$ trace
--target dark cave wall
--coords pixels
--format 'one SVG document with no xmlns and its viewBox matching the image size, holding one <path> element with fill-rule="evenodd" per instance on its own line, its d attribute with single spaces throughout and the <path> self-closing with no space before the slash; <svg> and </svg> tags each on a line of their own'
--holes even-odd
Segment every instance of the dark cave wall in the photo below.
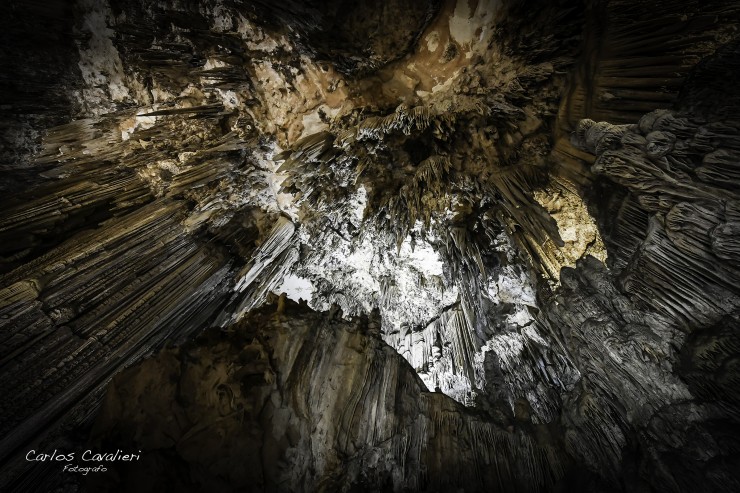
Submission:
<svg viewBox="0 0 740 493">
<path fill-rule="evenodd" d="M 10 0 L 3 5 L 4 13 L 0 22 L 0 57 L 5 68 L 0 75 L 0 190 L 4 192 L 27 189 L 36 182 L 38 172 L 31 155 L 38 150 L 42 130 L 68 122 L 82 111 L 74 92 L 80 90 L 82 83 L 81 75 L 76 65 L 78 60 L 76 42 L 80 34 L 75 28 L 79 19 L 73 2 L 53 2 L 18 0 Z"/>
<path fill-rule="evenodd" d="M 382 1 L 374 0 L 359 3 L 345 0 L 283 2 L 278 5 L 273 2 L 261 0 L 245 1 L 245 10 L 249 11 L 257 21 L 282 29 L 288 28 L 301 48 L 311 55 L 334 65 L 338 70 L 354 76 L 371 73 L 386 64 L 402 57 L 412 50 L 424 28 L 439 11 L 442 0 L 415 1 L 401 0 Z"/>
</svg>

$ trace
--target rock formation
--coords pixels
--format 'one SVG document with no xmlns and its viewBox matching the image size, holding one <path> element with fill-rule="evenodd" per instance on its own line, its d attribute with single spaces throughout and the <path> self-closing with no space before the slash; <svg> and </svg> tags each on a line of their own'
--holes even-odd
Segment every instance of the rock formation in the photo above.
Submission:
<svg viewBox="0 0 740 493">
<path fill-rule="evenodd" d="M 0 490 L 19 491 L 488 491 L 697 492 L 740 491 L 740 338 L 740 132 L 739 45 L 740 5 L 724 1 L 535 0 L 347 1 L 175 0 L 11 1 L 4 16 L 0 169 L 0 362 L 3 396 L 0 415 Z M 25 460 L 29 451 L 78 450 L 141 450 L 142 460 L 85 476 L 64 471 L 60 463 Z"/>
<path fill-rule="evenodd" d="M 124 445 L 132 436 L 139 437 L 132 446 L 143 447 L 147 463 L 139 473 L 140 463 L 120 472 L 115 488 L 146 484 L 154 491 L 174 486 L 179 492 L 197 489 L 235 490 L 334 491 L 389 489 L 450 491 L 464 484 L 470 490 L 532 490 L 549 486 L 562 474 L 561 458 L 554 447 L 540 444 L 521 430 L 513 431 L 491 422 L 441 394 L 430 392 L 404 359 L 372 333 L 379 331 L 380 320 L 366 318 L 345 322 L 335 312 L 317 313 L 288 300 L 283 306 L 252 312 L 228 332 L 216 331 L 204 334 L 195 344 L 162 352 L 156 357 L 122 373 L 110 387 L 92 438 Z M 154 390 L 167 397 L 153 401 L 146 396 Z M 108 475 L 96 478 L 103 483 L 111 481 Z M 151 481 L 145 470 L 155 471 Z"/>
</svg>

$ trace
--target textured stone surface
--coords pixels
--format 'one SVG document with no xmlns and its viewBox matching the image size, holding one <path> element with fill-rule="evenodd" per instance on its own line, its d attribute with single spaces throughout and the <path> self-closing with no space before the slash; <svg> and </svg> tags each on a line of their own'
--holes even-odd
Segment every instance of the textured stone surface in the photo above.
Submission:
<svg viewBox="0 0 740 493">
<path fill-rule="evenodd" d="M 549 444 L 540 444 L 521 430 L 490 423 L 442 394 L 429 393 L 406 361 L 379 339 L 380 320 L 363 318 L 348 322 L 336 318 L 337 311 L 321 314 L 281 299 L 277 305 L 259 310 L 226 331 L 208 331 L 194 343 L 166 352 L 118 375 L 109 388 L 90 440 L 131 445 L 147 457 L 146 461 L 90 484 L 95 489 L 115 487 L 125 490 L 154 491 L 173 487 L 179 491 L 214 489 L 221 491 L 351 491 L 401 490 L 444 491 L 537 491 L 547 488 L 562 476 L 562 459 Z"/>
<path fill-rule="evenodd" d="M 132 437 L 152 454 L 127 484 L 123 474 L 98 477 L 99 486 L 244 485 L 253 481 L 275 491 L 284 479 L 295 490 L 338 489 L 576 491 L 734 491 L 738 487 L 738 227 L 739 92 L 730 81 L 738 69 L 738 5 L 724 1 L 570 1 L 306 2 L 131 0 L 11 3 L 2 19 L 2 84 L 0 174 L 0 389 L 0 490 L 43 491 L 56 486 L 74 491 L 81 479 L 23 459 L 27 449 L 82 447 L 107 385 L 118 372 L 93 441 L 110 444 Z M 284 292 L 316 312 L 285 303 L 253 314 L 272 293 Z M 188 384 L 176 389 L 169 376 Z"/>
</svg>

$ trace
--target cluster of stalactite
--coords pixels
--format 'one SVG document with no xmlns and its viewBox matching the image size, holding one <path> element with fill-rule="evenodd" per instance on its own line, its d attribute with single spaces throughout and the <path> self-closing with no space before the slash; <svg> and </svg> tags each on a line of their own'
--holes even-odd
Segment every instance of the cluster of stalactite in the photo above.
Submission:
<svg viewBox="0 0 740 493">
<path fill-rule="evenodd" d="M 283 184 L 284 190 L 295 193 L 298 203 L 305 207 L 304 216 L 312 216 L 330 206 L 334 207 L 351 194 L 354 187 L 364 185 L 374 193 L 364 215 L 378 221 L 378 229 L 388 232 L 398 248 L 419 221 L 428 229 L 433 219 L 440 223 L 446 222 L 447 211 L 458 209 L 453 222 L 471 224 L 479 212 L 496 218 L 528 253 L 544 275 L 557 276 L 556 264 L 548 258 L 544 245 L 549 242 L 562 246 L 556 223 L 532 196 L 532 191 L 544 184 L 544 169 L 523 157 L 522 164 L 501 167 L 491 153 L 495 145 L 490 141 L 477 141 L 470 160 L 450 156 L 445 144 L 456 131 L 456 123 L 469 125 L 471 110 L 464 105 L 455 108 L 454 112 L 434 114 L 430 108 L 401 106 L 384 117 L 370 116 L 345 130 L 337 130 L 335 134 L 323 132 L 303 138 L 291 149 L 276 157 L 283 161 L 279 170 L 288 176 Z M 495 121 L 497 107 L 485 108 L 485 99 L 474 99 L 473 120 L 487 115 Z M 393 149 L 403 145 L 427 147 L 426 156 L 417 162 L 407 153 L 400 154 Z M 484 177 L 476 176 L 480 166 L 478 159 L 490 159 Z M 464 210 L 481 201 L 488 204 L 488 209 L 481 211 Z M 503 112 L 504 118 L 511 118 L 510 114 Z M 443 231 L 447 227 L 443 224 L 438 228 Z M 431 136 L 426 130 L 433 128 Z"/>
<path fill-rule="evenodd" d="M 585 120 L 580 125 L 575 137 L 576 142 L 597 155 L 593 170 L 630 190 L 638 206 L 648 216 L 643 241 L 631 254 L 622 282 L 625 289 L 645 303 L 649 303 L 667 315 L 683 320 L 688 327 L 712 323 L 722 316 L 733 312 L 739 302 L 735 291 L 738 279 L 736 259 L 739 252 L 734 237 L 739 226 L 736 175 L 738 167 L 738 126 L 730 122 L 699 122 L 671 111 L 657 111 L 646 115 L 635 125 L 617 126 Z"/>
<path fill-rule="evenodd" d="M 91 478 L 90 488 L 267 490 L 554 491 L 740 491 L 739 443 L 740 211 L 739 92 L 727 79 L 740 73 L 736 31 L 740 8 L 719 0 L 672 2 L 589 1 L 580 9 L 567 2 L 384 2 L 349 7 L 347 2 L 169 2 L 81 0 L 75 9 L 16 2 L 2 30 L 10 48 L 3 64 L 20 66 L 17 77 L 2 73 L 2 119 L 0 243 L 0 388 L 7 397 L 0 406 L 0 489 L 42 491 L 55 482 L 77 488 L 80 479 L 60 473 L 55 464 L 28 464 L 26 450 L 79 447 L 113 377 L 91 441 L 95 447 L 142 447 L 147 467 Z M 270 308 L 258 309 L 292 275 L 313 288 L 310 310 L 281 298 Z M 456 11 L 472 24 L 497 3 L 477 42 L 455 43 L 451 30 Z M 595 239 L 579 241 L 593 213 L 609 257 Z M 51 26 L 22 37 L 24 19 L 34 18 Z M 25 44 L 55 46 L 24 61 Z M 436 86 L 412 71 L 431 64 Z M 399 79 L 413 86 L 403 96 L 391 96 Z"/>
<path fill-rule="evenodd" d="M 1 277 L 0 304 L 2 335 L 2 389 L 10 397 L 2 406 L 0 454 L 4 469 L 3 486 L 44 490 L 43 474 L 13 481 L 27 466 L 17 451 L 33 441 L 52 448 L 68 444 L 66 432 L 89 421 L 108 381 L 116 372 L 165 345 L 182 342 L 229 307 L 243 267 L 257 272 L 265 248 L 252 254 L 260 237 L 281 224 L 278 211 L 255 206 L 270 187 L 253 118 L 227 110 L 221 101 L 196 91 L 191 100 L 160 104 L 144 99 L 137 108 L 122 108 L 98 117 L 93 114 L 48 129 L 32 154 L 15 142 L 3 149 L 14 158 L 4 170 L 19 186 L 5 197 L 0 222 Z M 193 49 L 189 44 L 147 51 L 135 49 L 144 31 L 118 25 L 120 52 L 138 54 L 125 58 L 126 70 L 157 67 L 152 73 L 161 78 L 159 89 L 182 83 L 199 69 L 178 51 Z M 29 102 L 21 97 L 9 105 L 20 133 L 29 120 L 61 123 L 70 116 L 68 107 L 51 104 L 41 116 L 27 115 Z M 222 71 L 219 76 L 204 73 L 202 89 L 232 88 L 240 81 Z M 55 81 L 71 93 L 80 83 L 71 72 Z M 264 280 L 258 290 L 246 292 L 261 302 L 270 284 Z M 55 9 L 26 6 L 19 13 L 30 9 L 48 17 Z M 248 86 L 248 76 L 241 74 L 241 86 Z M 210 42 L 221 43 L 227 36 Z"/>
<path fill-rule="evenodd" d="M 328 228 L 353 245 L 369 237 L 377 249 L 400 249 L 409 240 L 432 244 L 445 264 L 444 288 L 454 287 L 460 294 L 465 332 L 456 335 L 470 344 L 454 344 L 442 367 L 451 371 L 444 374 L 464 376 L 468 395 L 486 376 L 477 371 L 473 356 L 490 336 L 486 312 L 492 308 L 485 289 L 499 264 L 513 262 L 508 253 L 517 249 L 544 276 L 555 279 L 561 265 L 551 251 L 563 244 L 555 221 L 533 196 L 533 191 L 547 183 L 544 155 L 548 148 L 538 122 L 526 133 L 510 130 L 527 117 L 517 103 L 522 84 L 547 86 L 557 78 L 550 63 L 549 68 L 525 66 L 520 83 L 508 85 L 504 90 L 480 89 L 477 94 L 456 93 L 452 98 L 415 106 L 401 104 L 386 115 L 352 115 L 333 123 L 331 129 L 307 136 L 274 158 L 282 163 L 278 171 L 286 175 L 281 191 L 292 194 L 299 209 L 298 217 L 311 245 L 324 240 Z M 423 320 L 411 320 L 412 325 L 395 330 L 403 321 L 386 320 L 386 340 L 402 351 L 410 334 L 432 329 L 425 326 L 438 315 L 432 312 Z M 336 280 L 325 284 L 318 275 L 319 297 L 339 302 L 348 314 L 358 313 L 362 306 L 351 300 L 345 301 L 335 298 Z M 345 218 L 360 187 L 368 192 L 362 211 L 363 221 L 359 228 Z M 301 258 L 299 264 L 326 263 L 319 254 Z M 381 308 L 387 299 L 399 299 L 381 286 Z M 465 139 L 461 130 L 472 127 L 486 128 Z M 552 105 L 553 101 L 537 101 L 537 105 Z M 420 347 L 408 353 L 426 353 Z M 448 392 L 453 385 L 441 385 Z"/>
</svg>

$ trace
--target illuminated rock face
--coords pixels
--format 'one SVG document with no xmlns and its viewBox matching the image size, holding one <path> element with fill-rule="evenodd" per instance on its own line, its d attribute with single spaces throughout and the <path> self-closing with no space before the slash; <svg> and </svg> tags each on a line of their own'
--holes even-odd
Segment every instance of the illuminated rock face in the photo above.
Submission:
<svg viewBox="0 0 740 493">
<path fill-rule="evenodd" d="M 729 80 L 740 72 L 736 35 L 740 8 L 718 1 L 657 4 L 620 1 L 505 1 L 271 2 L 79 1 L 75 4 L 14 2 L 2 30 L 8 37 L 3 74 L 0 237 L 0 324 L 3 403 L 0 418 L 0 489 L 43 490 L 80 481 L 49 464 L 26 464 L 22 449 L 79 447 L 87 435 L 96 446 L 116 448 L 119 441 L 146 450 L 146 466 L 122 476 L 96 476 L 90 487 L 206 489 L 324 491 L 733 491 L 738 485 L 738 261 L 740 139 L 737 120 L 740 92 Z M 304 307 L 283 298 L 275 306 L 260 307 L 280 292 Z"/>
<path fill-rule="evenodd" d="M 407 362 L 377 337 L 381 321 L 364 317 L 350 322 L 337 318 L 337 313 L 319 313 L 282 299 L 278 304 L 254 313 L 225 333 L 215 331 L 207 333 L 195 343 L 164 352 L 119 375 L 110 386 L 91 439 L 98 445 L 120 443 L 141 451 L 147 462 L 119 470 L 120 481 L 102 476 L 90 484 L 95 488 L 130 488 L 135 484 L 147 485 L 151 492 L 169 485 L 182 492 L 212 488 L 224 491 L 290 491 L 401 490 L 448 491 L 463 487 L 466 491 L 517 490 L 533 491 L 551 486 L 563 473 L 562 459 L 550 444 L 540 444 L 521 430 L 512 431 L 470 412 L 442 394 L 428 392 Z M 150 397 L 154 390 L 162 399 Z"/>
</svg>

